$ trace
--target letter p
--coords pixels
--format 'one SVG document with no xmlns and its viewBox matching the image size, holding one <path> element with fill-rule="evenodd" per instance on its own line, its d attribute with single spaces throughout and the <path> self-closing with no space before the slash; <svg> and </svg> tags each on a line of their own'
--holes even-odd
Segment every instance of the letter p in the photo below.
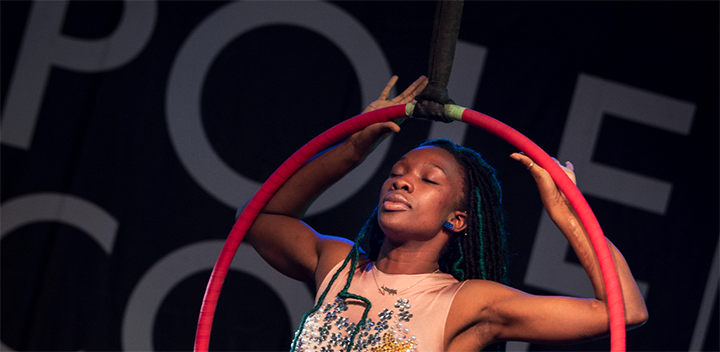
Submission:
<svg viewBox="0 0 720 352">
<path fill-rule="evenodd" d="M 29 149 L 32 139 L 51 66 L 86 73 L 92 73 L 117 68 L 129 62 L 139 54 L 148 42 L 154 28 L 157 9 L 157 3 L 153 1 L 125 1 L 122 15 L 117 28 L 107 37 L 99 39 L 81 39 L 65 36 L 61 32 L 69 1 L 39 1 L 33 2 L 14 72 L 9 85 L 9 89 L 2 115 L 2 144 L 22 149 Z"/>
</svg>

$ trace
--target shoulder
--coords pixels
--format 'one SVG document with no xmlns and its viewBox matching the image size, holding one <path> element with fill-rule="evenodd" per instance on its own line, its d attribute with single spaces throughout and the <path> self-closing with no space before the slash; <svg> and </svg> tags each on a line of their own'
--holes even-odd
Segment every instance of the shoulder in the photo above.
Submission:
<svg viewBox="0 0 720 352">
<path fill-rule="evenodd" d="M 345 238 L 327 235 L 319 235 L 317 247 L 318 259 L 315 274 L 316 287 L 320 285 L 326 276 L 337 264 L 345 259 L 352 248 L 353 242 Z"/>
<path fill-rule="evenodd" d="M 472 308 L 471 311 L 475 314 L 492 311 L 502 305 L 518 299 L 527 298 L 533 296 L 524 292 L 497 282 L 486 280 L 467 280 L 457 294 L 454 303 L 459 305 Z"/>
<path fill-rule="evenodd" d="M 499 317 L 494 307 L 500 302 L 519 291 L 499 283 L 486 280 L 467 280 L 461 282 L 462 286 L 456 294 L 450 309 L 446 326 L 446 335 L 448 339 L 448 343 L 454 346 L 462 346 L 462 349 L 478 348 L 494 341 L 497 334 Z"/>
<path fill-rule="evenodd" d="M 476 324 L 493 322 L 499 318 L 498 309 L 500 309 L 509 302 L 526 294 L 518 290 L 496 282 L 485 280 L 467 280 L 457 293 L 453 302 L 451 309 L 451 314 L 466 326 L 471 326 Z"/>
<path fill-rule="evenodd" d="M 353 242 L 350 240 L 342 237 L 329 235 L 318 234 L 318 249 L 320 252 L 325 251 L 345 250 L 346 254 L 353 245 Z"/>
<path fill-rule="evenodd" d="M 461 282 L 462 286 L 456 294 L 453 304 L 460 307 L 467 307 L 463 311 L 468 312 L 468 308 L 475 313 L 484 310 L 499 298 L 509 293 L 512 289 L 506 286 L 496 282 L 485 280 L 473 279 Z"/>
<path fill-rule="evenodd" d="M 319 266 L 323 262 L 329 262 L 334 264 L 345 258 L 352 248 L 353 246 L 353 242 L 345 238 L 341 237 L 326 235 L 318 235 L 317 249 L 318 256 L 320 261 Z"/>
</svg>

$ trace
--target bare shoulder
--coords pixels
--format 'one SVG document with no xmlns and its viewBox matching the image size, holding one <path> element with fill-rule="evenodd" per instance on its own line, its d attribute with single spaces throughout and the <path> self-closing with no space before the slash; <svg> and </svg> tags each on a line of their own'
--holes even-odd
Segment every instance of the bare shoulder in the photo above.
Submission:
<svg viewBox="0 0 720 352">
<path fill-rule="evenodd" d="M 500 297 L 508 293 L 511 288 L 496 282 L 485 280 L 468 280 L 463 283 L 462 287 L 457 293 L 453 302 L 453 307 L 458 308 L 456 312 L 470 315 L 477 317 L 479 313 L 486 309 L 495 301 Z"/>
<path fill-rule="evenodd" d="M 353 246 L 353 242 L 342 237 L 326 235 L 319 235 L 317 244 L 318 262 L 315 273 L 316 287 L 320 285 L 322 281 L 332 268 L 339 262 L 345 259 Z"/>
<path fill-rule="evenodd" d="M 338 256 L 345 257 L 353 246 L 353 242 L 345 238 L 336 236 L 326 235 L 318 235 L 318 246 L 317 250 L 319 255 L 322 260 L 328 259 L 335 262 L 334 258 Z"/>
<path fill-rule="evenodd" d="M 453 302 L 453 306 L 459 308 L 464 307 L 464 309 L 459 309 L 458 313 L 465 314 L 476 323 L 481 319 L 492 321 L 496 319 L 497 310 L 507 305 L 532 296 L 524 292 L 497 282 L 485 280 L 468 280 L 458 292 Z"/>
<path fill-rule="evenodd" d="M 446 343 L 448 350 L 477 350 L 494 341 L 497 335 L 495 319 L 492 309 L 493 304 L 505 296 L 513 293 L 514 289 L 496 282 L 484 280 L 466 280 L 461 288 L 457 293 L 449 311 L 445 329 Z"/>
</svg>

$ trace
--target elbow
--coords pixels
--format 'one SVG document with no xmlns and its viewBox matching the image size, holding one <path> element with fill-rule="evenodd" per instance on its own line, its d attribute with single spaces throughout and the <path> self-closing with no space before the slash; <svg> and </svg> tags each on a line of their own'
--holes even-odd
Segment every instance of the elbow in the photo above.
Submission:
<svg viewBox="0 0 720 352">
<path fill-rule="evenodd" d="M 629 330 L 639 327 L 643 325 L 648 321 L 649 315 L 646 307 L 644 304 L 640 307 L 637 307 L 631 310 L 626 313 L 626 329 Z"/>
</svg>

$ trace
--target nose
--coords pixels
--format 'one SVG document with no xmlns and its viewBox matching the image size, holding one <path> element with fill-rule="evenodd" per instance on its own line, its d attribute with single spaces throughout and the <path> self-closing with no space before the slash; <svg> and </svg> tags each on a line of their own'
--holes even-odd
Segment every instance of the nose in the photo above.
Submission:
<svg viewBox="0 0 720 352">
<path fill-rule="evenodd" d="M 407 179 L 407 175 L 399 177 L 392 183 L 393 189 L 394 190 L 400 190 L 400 189 L 404 190 L 408 192 L 412 192 L 413 188 L 413 186 L 411 182 Z"/>
</svg>

